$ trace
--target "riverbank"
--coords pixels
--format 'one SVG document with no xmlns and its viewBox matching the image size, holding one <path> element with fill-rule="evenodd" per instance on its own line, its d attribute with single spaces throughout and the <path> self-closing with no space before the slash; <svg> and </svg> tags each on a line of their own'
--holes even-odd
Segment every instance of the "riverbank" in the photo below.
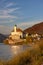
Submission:
<svg viewBox="0 0 43 65">
<path fill-rule="evenodd" d="M 26 39 L 17 39 L 11 40 L 13 39 L 7 39 L 3 41 L 5 43 L 3 44 L 14 45 L 25 45 L 32 44 L 43 43 L 43 38 L 37 39 L 39 40 L 35 39 L 34 39 L 30 37 L 26 37 Z"/>
<path fill-rule="evenodd" d="M 9 60 L 5 61 L 0 60 L 0 65 L 35 65 L 33 64 L 38 65 L 43 65 L 43 43 L 38 43 L 40 44 L 36 44 L 32 45 L 32 49 L 26 49 L 26 50 L 15 57 L 13 57 Z"/>
</svg>

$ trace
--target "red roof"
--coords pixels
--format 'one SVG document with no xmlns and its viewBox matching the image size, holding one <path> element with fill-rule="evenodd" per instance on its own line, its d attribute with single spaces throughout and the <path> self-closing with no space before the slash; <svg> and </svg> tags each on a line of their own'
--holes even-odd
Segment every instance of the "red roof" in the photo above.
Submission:
<svg viewBox="0 0 43 65">
<path fill-rule="evenodd" d="M 21 32 L 23 31 L 19 28 L 18 27 L 17 32 Z"/>
<path fill-rule="evenodd" d="M 19 28 L 17 28 L 16 31 L 19 32 L 24 32 Z M 14 31 L 13 29 L 12 33 Z"/>
</svg>

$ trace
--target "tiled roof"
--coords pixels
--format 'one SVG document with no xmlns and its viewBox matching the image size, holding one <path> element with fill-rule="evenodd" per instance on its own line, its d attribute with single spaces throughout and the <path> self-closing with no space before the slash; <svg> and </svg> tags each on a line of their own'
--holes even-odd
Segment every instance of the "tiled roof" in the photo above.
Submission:
<svg viewBox="0 0 43 65">
<path fill-rule="evenodd" d="M 24 32 L 19 28 L 17 28 L 16 31 L 19 32 Z M 14 31 L 13 29 L 12 33 Z"/>
</svg>

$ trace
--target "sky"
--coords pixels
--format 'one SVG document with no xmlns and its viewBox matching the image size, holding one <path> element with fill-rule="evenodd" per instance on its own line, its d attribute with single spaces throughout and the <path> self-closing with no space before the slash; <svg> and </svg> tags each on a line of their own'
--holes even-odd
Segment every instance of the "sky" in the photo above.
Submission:
<svg viewBox="0 0 43 65">
<path fill-rule="evenodd" d="M 43 22 L 43 0 L 0 0 L 0 33 L 5 34 L 9 34 L 12 30 L 15 24 L 17 25 L 17 27 L 21 28 L 23 30 L 27 28 L 32 26 L 33 25 L 38 23 Z"/>
</svg>

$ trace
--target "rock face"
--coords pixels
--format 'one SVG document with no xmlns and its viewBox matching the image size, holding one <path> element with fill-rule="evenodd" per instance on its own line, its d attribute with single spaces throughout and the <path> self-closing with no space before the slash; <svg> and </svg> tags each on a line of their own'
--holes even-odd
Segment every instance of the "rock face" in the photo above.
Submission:
<svg viewBox="0 0 43 65">
<path fill-rule="evenodd" d="M 43 34 L 43 22 L 36 24 L 33 26 L 24 30 L 24 32 L 29 33 L 34 33 Z"/>
<path fill-rule="evenodd" d="M 0 43 L 3 43 L 3 39 L 4 41 L 7 37 L 7 35 L 0 34 Z"/>
</svg>

